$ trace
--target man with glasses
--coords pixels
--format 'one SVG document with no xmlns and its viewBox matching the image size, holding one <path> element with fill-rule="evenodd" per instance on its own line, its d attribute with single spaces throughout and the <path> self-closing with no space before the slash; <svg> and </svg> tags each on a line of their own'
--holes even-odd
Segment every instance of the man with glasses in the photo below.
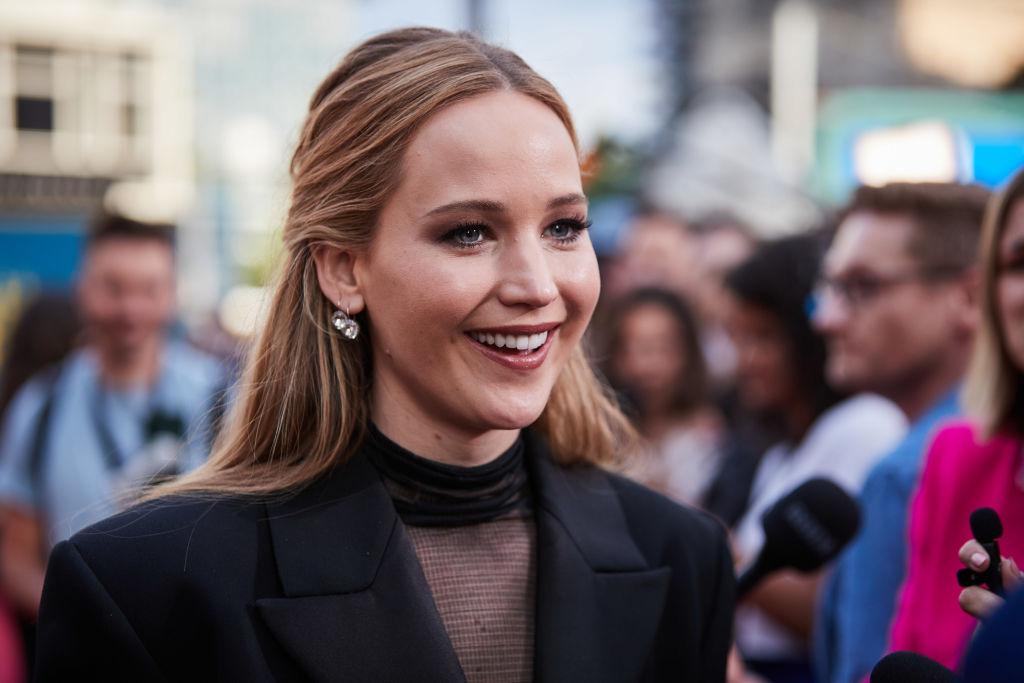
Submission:
<svg viewBox="0 0 1024 683">
<path fill-rule="evenodd" d="M 818 679 L 835 683 L 862 681 L 884 653 L 897 596 L 905 573 L 906 515 L 927 443 L 939 423 L 958 414 L 956 393 L 970 353 L 977 309 L 973 270 L 987 192 L 975 186 L 933 183 L 920 184 L 898 183 L 881 187 L 860 187 L 844 213 L 826 257 L 812 306 L 815 325 L 828 341 L 827 379 L 839 390 L 876 392 L 892 400 L 906 415 L 911 426 L 902 442 L 871 469 L 861 494 L 862 530 L 842 556 L 822 595 L 814 643 Z"/>
</svg>

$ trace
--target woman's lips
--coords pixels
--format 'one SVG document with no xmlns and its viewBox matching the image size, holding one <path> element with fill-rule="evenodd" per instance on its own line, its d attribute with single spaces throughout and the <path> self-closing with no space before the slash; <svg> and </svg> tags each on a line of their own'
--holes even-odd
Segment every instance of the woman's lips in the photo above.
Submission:
<svg viewBox="0 0 1024 683">
<path fill-rule="evenodd" d="M 547 326 L 547 330 L 539 327 L 533 335 L 527 334 L 516 335 L 510 334 L 504 336 L 509 337 L 515 337 L 540 335 L 545 337 L 539 347 L 529 350 L 510 349 L 510 347 L 501 348 L 474 338 L 474 333 L 465 333 L 472 345 L 486 357 L 506 367 L 517 370 L 532 370 L 542 366 L 556 333 L 557 327 Z M 497 335 L 492 333 L 491 338 Z M 524 327 L 523 332 L 527 331 Z"/>
</svg>

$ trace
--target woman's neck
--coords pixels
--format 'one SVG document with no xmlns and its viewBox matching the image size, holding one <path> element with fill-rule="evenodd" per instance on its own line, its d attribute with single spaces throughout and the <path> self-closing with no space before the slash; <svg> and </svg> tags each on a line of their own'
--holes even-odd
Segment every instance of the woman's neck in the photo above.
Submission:
<svg viewBox="0 0 1024 683">
<path fill-rule="evenodd" d="M 468 467 L 477 466 L 489 463 L 508 450 L 519 436 L 520 430 L 491 430 L 480 433 L 469 433 L 447 425 L 441 426 L 428 422 L 420 417 L 393 410 L 379 409 L 375 406 L 373 421 L 383 435 L 405 449 L 421 457 L 447 464 Z"/>
</svg>

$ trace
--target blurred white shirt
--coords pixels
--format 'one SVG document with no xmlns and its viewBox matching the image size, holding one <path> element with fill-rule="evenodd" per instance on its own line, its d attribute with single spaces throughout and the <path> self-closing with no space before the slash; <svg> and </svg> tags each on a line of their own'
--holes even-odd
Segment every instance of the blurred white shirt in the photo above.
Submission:
<svg viewBox="0 0 1024 683">
<path fill-rule="evenodd" d="M 785 443 L 776 444 L 765 453 L 754 478 L 748 510 L 736 525 L 733 542 L 744 563 L 737 569 L 740 574 L 756 557 L 765 541 L 760 518 L 771 505 L 808 479 L 816 477 L 831 479 L 855 497 L 874 463 L 892 449 L 902 438 L 907 428 L 906 417 L 893 403 L 876 395 L 860 394 L 835 405 L 820 416 L 801 443 L 795 446 Z M 803 642 L 756 607 L 744 605 L 737 608 L 736 641 L 744 656 L 760 660 L 796 659 L 807 656 L 807 647 Z"/>
</svg>

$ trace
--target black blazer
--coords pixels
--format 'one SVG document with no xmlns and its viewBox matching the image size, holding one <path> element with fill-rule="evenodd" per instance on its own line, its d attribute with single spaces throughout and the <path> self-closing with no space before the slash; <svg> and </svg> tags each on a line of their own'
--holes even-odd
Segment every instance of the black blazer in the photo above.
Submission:
<svg viewBox="0 0 1024 683">
<path fill-rule="evenodd" d="M 249 499 L 173 499 L 148 503 L 94 525 L 55 547 L 48 567 L 38 628 L 37 680 L 172 681 L 463 681 L 464 677 L 407 534 L 375 469 L 361 454 L 295 496 L 260 502 Z M 527 450 L 537 527 L 537 558 L 534 673 L 536 681 L 723 681 L 733 619 L 734 577 L 724 532 L 710 516 L 680 506 L 636 484 L 591 467 L 562 467 L 553 462 L 538 439 L 528 437 Z"/>
</svg>

